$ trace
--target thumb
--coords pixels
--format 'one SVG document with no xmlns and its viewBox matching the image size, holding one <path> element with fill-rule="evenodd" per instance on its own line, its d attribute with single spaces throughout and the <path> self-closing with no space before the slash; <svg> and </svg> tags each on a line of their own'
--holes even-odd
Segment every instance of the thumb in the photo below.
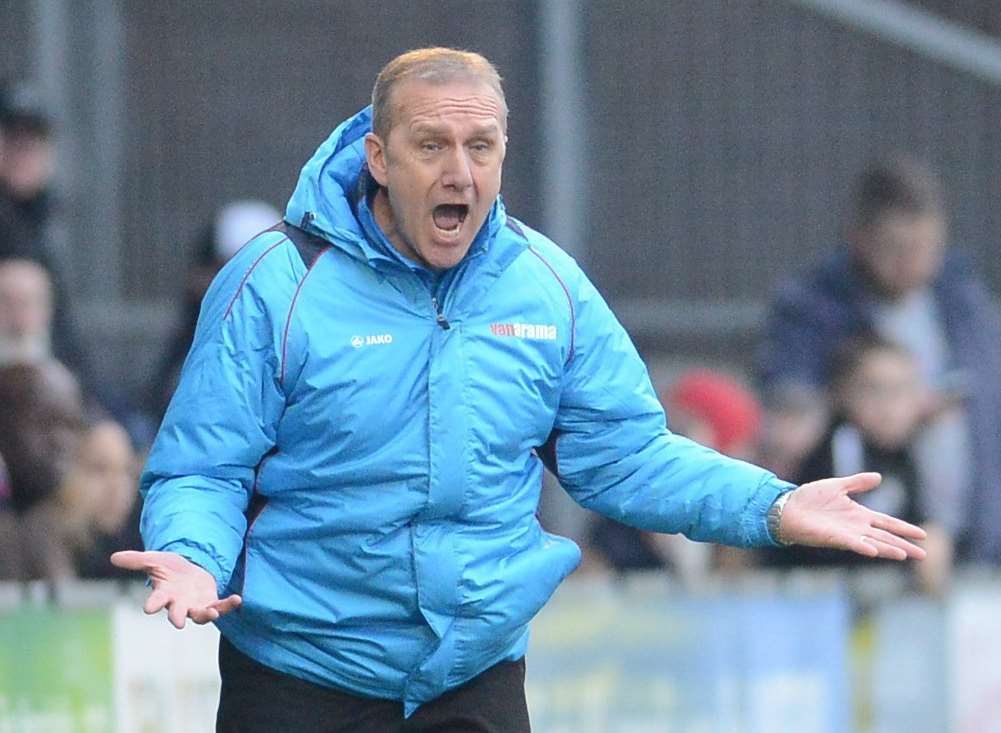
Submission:
<svg viewBox="0 0 1001 733">
<path fill-rule="evenodd" d="M 842 478 L 844 488 L 847 494 L 853 494 L 866 492 L 878 486 L 881 481 L 881 474 L 874 472 L 863 472 Z"/>
<path fill-rule="evenodd" d="M 111 563 L 117 567 L 128 570 L 143 571 L 149 566 L 149 564 L 146 552 L 134 551 L 121 551 L 113 553 L 110 558 Z"/>
</svg>

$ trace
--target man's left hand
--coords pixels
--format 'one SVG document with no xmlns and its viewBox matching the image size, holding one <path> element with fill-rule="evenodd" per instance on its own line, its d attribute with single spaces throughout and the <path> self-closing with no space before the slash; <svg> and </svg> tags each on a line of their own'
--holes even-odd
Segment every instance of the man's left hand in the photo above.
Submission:
<svg viewBox="0 0 1001 733">
<path fill-rule="evenodd" d="M 896 560 L 925 558 L 925 550 L 908 540 L 925 540 L 926 534 L 923 529 L 888 515 L 870 510 L 852 499 L 851 495 L 871 490 L 880 484 L 881 476 L 877 473 L 860 473 L 848 477 L 825 479 L 805 484 L 796 489 L 785 504 L 779 527 L 779 534 L 783 542 L 818 547 L 844 549 L 872 558 L 881 557 Z"/>
</svg>

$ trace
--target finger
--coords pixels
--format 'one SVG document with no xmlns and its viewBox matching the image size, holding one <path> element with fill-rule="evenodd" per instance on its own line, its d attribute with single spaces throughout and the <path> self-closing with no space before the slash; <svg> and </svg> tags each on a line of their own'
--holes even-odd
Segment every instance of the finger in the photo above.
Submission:
<svg viewBox="0 0 1001 733">
<path fill-rule="evenodd" d="M 848 494 L 854 494 L 868 491 L 879 485 L 881 481 L 881 474 L 874 472 L 862 472 L 843 478 L 845 489 Z"/>
<path fill-rule="evenodd" d="M 151 559 L 149 553 L 137 551 L 121 551 L 113 553 L 110 557 L 111 563 L 117 567 L 129 570 L 144 571 L 151 565 Z"/>
<path fill-rule="evenodd" d="M 895 535 L 912 539 L 922 540 L 927 538 L 927 532 L 922 528 L 891 516 L 880 513 L 874 513 L 875 515 L 871 521 L 871 526 L 890 532 Z"/>
<path fill-rule="evenodd" d="M 890 545 L 899 549 L 905 553 L 905 557 L 900 559 L 905 559 L 909 557 L 916 559 L 924 559 L 926 553 L 924 549 L 895 535 L 877 528 L 872 528 L 869 533 L 871 537 L 884 543 Z"/>
<path fill-rule="evenodd" d="M 866 537 L 860 535 L 845 544 L 846 549 L 850 550 L 856 553 L 870 558 L 874 558 L 878 557 L 880 553 L 878 547 Z"/>
<path fill-rule="evenodd" d="M 179 629 L 183 629 L 185 625 L 185 621 L 188 614 L 188 606 L 174 599 L 168 606 L 168 618 L 171 624 Z"/>
<path fill-rule="evenodd" d="M 242 603 L 242 599 L 239 595 L 233 594 L 224 599 L 217 600 L 207 606 L 216 610 L 220 616 L 230 612 L 238 608 Z"/>
<path fill-rule="evenodd" d="M 878 552 L 878 557 L 899 561 L 907 559 L 907 554 L 903 549 L 871 537 L 866 537 L 865 542 L 874 546 Z"/>
<path fill-rule="evenodd" d="M 144 603 L 143 609 L 146 614 L 155 614 L 164 608 L 170 600 L 169 594 L 162 590 L 153 590 Z"/>
<path fill-rule="evenodd" d="M 188 616 L 197 624 L 202 625 L 216 620 L 220 615 L 217 609 L 210 606 L 200 608 L 193 608 L 188 610 Z"/>
</svg>

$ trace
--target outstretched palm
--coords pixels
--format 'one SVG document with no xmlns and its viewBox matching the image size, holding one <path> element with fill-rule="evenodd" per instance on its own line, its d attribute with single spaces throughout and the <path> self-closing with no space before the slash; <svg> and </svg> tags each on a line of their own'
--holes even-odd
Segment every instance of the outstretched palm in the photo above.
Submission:
<svg viewBox="0 0 1001 733">
<path fill-rule="evenodd" d="M 184 627 L 187 617 L 199 624 L 208 623 L 237 608 L 242 603 L 239 595 L 231 595 L 224 599 L 218 599 L 216 581 L 210 573 L 176 553 L 149 551 L 124 551 L 114 553 L 111 557 L 111 562 L 118 567 L 143 572 L 152 580 L 153 590 L 144 604 L 144 611 L 150 615 L 167 608 L 169 622 L 179 629 Z"/>
<path fill-rule="evenodd" d="M 860 473 L 848 477 L 825 479 L 805 484 L 798 488 L 789 499 L 783 511 L 779 534 L 784 541 L 803 545 L 850 550 L 868 557 L 880 557 L 897 560 L 924 559 L 925 550 L 907 540 L 923 540 L 926 534 L 921 528 L 898 519 L 869 509 L 853 500 L 850 495 L 872 490 L 881 482 L 879 473 Z"/>
</svg>

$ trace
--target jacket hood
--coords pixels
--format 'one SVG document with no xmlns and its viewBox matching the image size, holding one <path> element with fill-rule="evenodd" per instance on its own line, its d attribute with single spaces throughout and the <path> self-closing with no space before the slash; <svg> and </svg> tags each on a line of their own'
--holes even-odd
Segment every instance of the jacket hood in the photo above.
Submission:
<svg viewBox="0 0 1001 733">
<path fill-rule="evenodd" d="M 357 257 L 371 261 L 397 259 L 392 253 L 384 253 L 367 238 L 358 217 L 355 202 L 361 194 L 360 181 L 366 162 L 364 143 L 365 135 L 371 131 L 372 114 L 371 105 L 341 123 L 319 147 L 302 169 L 295 189 L 286 208 L 285 221 L 324 239 Z M 478 248 L 484 240 L 503 226 L 506 216 L 499 196 L 482 229 L 477 235 L 470 252 Z"/>
</svg>

